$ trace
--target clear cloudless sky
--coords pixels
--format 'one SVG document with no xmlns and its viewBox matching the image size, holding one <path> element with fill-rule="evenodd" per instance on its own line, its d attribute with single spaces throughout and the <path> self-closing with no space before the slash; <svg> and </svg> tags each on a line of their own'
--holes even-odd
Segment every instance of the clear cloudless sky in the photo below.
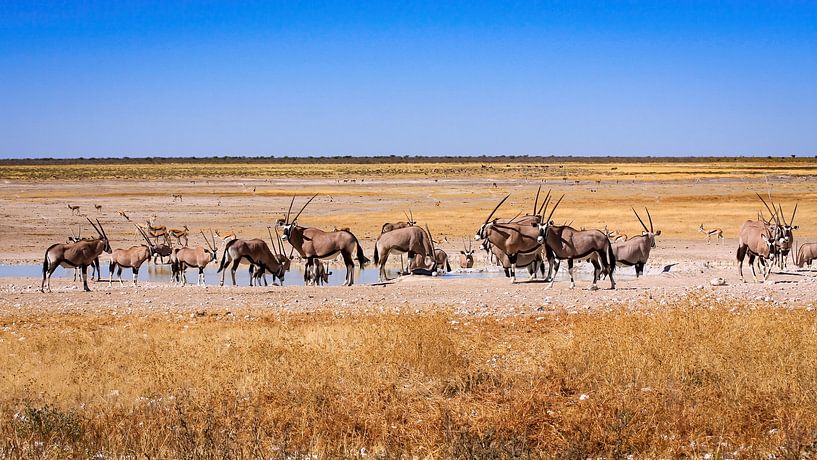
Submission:
<svg viewBox="0 0 817 460">
<path fill-rule="evenodd" d="M 539 2 L 431 1 L 95 1 L 0 1 L 0 157 L 154 156 L 201 155 L 472 155 L 489 154 L 582 155 L 817 155 L 817 1 L 543 1 Z"/>
</svg>

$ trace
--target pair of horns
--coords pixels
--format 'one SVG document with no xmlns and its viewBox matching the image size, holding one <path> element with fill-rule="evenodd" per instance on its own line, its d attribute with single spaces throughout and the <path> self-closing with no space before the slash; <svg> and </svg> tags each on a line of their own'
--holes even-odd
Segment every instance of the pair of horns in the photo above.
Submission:
<svg viewBox="0 0 817 460">
<path fill-rule="evenodd" d="M 277 227 L 274 228 L 275 234 L 275 238 L 273 238 L 272 233 L 271 227 L 269 225 L 267 228 L 273 247 L 273 251 L 277 254 L 286 256 L 286 252 L 280 235 L 278 232 Z M 275 249 L 277 245 L 277 250 Z"/>
<path fill-rule="evenodd" d="M 648 208 L 645 207 L 645 210 L 648 216 L 649 221 L 650 225 L 649 230 L 643 221 L 634 208 L 631 207 L 631 208 L 644 229 L 646 231 L 650 233 L 654 232 L 653 222 L 650 214 Z"/>
<path fill-rule="evenodd" d="M 145 231 L 139 225 L 134 223 L 134 225 L 150 247 L 154 246 L 153 242 L 151 242 Z"/>
<path fill-rule="evenodd" d="M 95 219 L 98 226 L 93 223 L 95 222 L 91 221 L 86 215 L 86 220 L 89 220 L 88 221 L 97 232 L 101 238 L 107 239 L 108 238 L 101 223 L 100 223 L 98 219 Z"/>
<path fill-rule="evenodd" d="M 285 223 L 288 224 L 292 222 L 297 221 L 298 218 L 307 206 L 317 195 L 316 193 L 305 203 L 301 209 L 294 218 L 290 221 L 289 216 L 290 218 L 292 208 L 294 203 L 295 195 L 292 199 L 285 219 Z"/>
<path fill-rule="evenodd" d="M 199 230 L 205 242 L 210 249 L 215 253 L 216 251 L 216 244 L 215 237 L 211 228 L 210 230 L 212 242 L 207 239 L 205 234 L 204 234 L 203 230 Z"/>
<path fill-rule="evenodd" d="M 408 213 L 403 212 L 405 213 L 403 214 L 407 217 L 407 221 L 408 223 L 415 222 L 414 218 L 413 217 L 413 213 L 411 209 L 409 207 Z"/>
</svg>

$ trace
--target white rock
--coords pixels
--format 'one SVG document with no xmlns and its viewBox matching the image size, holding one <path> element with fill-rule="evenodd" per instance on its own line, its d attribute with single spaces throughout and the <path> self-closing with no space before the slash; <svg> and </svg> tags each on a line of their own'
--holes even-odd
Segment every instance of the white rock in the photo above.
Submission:
<svg viewBox="0 0 817 460">
<path fill-rule="evenodd" d="M 713 286 L 722 286 L 726 285 L 726 280 L 720 277 L 717 277 L 710 280 L 710 284 Z"/>
</svg>

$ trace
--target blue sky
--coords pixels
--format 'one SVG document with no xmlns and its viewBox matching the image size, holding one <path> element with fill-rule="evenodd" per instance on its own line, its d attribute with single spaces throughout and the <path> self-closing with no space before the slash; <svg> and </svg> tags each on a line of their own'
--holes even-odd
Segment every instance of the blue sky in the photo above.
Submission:
<svg viewBox="0 0 817 460">
<path fill-rule="evenodd" d="M 817 1 L 689 1 L 399 2 L 238 2 L 62 1 L 0 2 L 0 157 L 34 157 L 194 155 L 472 155 L 489 154 L 578 155 L 817 155 Z"/>
</svg>

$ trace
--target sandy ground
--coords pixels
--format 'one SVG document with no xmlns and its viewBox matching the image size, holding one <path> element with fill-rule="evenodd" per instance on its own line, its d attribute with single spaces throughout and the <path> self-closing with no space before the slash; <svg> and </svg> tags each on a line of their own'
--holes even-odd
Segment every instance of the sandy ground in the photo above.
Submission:
<svg viewBox="0 0 817 460">
<path fill-rule="evenodd" d="M 618 181 L 579 185 L 545 184 L 559 194 L 569 194 L 554 218 L 595 229 L 604 225 L 635 235 L 639 227 L 628 206 L 650 206 L 657 227 L 663 230 L 644 277 L 636 281 L 633 268 L 620 268 L 618 290 L 590 291 L 586 263 L 575 290 L 561 278 L 552 289 L 541 283 L 515 283 L 505 278 L 407 277 L 387 286 L 250 288 L 176 287 L 168 283 L 146 282 L 139 289 L 95 284 L 90 295 L 79 291 L 79 286 L 64 279 L 53 279 L 54 294 L 38 294 L 39 278 L 0 278 L 0 308 L 7 312 L 30 308 L 103 311 L 113 314 L 132 312 L 167 312 L 171 314 L 252 314 L 330 308 L 340 313 L 442 309 L 473 315 L 541 314 L 549 311 L 625 307 L 645 308 L 688 296 L 690 292 L 711 300 L 740 299 L 807 307 L 817 301 L 816 274 L 806 270 L 775 274 L 767 284 L 740 283 L 734 259 L 737 227 L 761 206 L 753 196 L 755 178 L 688 182 L 664 181 L 622 183 Z M 131 223 L 116 214 L 120 209 L 141 225 L 155 214 L 159 223 L 172 227 L 190 226 L 192 244 L 200 244 L 199 229 L 233 230 L 241 237 L 266 237 L 266 228 L 285 212 L 293 193 L 297 193 L 296 211 L 311 193 L 321 193 L 300 218 L 302 224 L 323 227 L 350 227 L 363 243 L 366 254 L 371 257 L 374 241 L 384 221 L 403 220 L 403 211 L 411 208 L 420 224 L 428 224 L 443 248 L 453 255 L 461 249 L 463 238 L 471 237 L 493 205 L 508 192 L 513 196 L 500 214 L 508 217 L 532 207 L 537 180 L 489 178 L 370 179 L 353 183 L 321 178 L 313 179 L 250 179 L 242 180 L 34 182 L 30 181 L 6 181 L 0 185 L 4 227 L 0 235 L 0 263 L 41 263 L 43 251 L 52 243 L 63 241 L 81 223 L 84 236 L 92 233 L 83 216 L 73 216 L 66 204 L 79 205 L 82 214 L 103 221 L 115 248 L 140 243 Z M 780 201 L 800 196 L 798 241 L 806 241 L 817 210 L 809 183 L 798 179 L 783 184 Z M 723 227 L 727 237 L 723 243 L 707 245 L 696 231 L 699 223 Z M 727 286 L 710 287 L 710 279 L 724 277 Z M 173 201 L 173 193 L 182 193 L 183 201 Z M 746 267 L 747 280 L 751 281 L 751 271 Z M 98 213 L 93 204 L 103 205 Z M 610 287 L 606 279 L 599 286 Z M 486 265 L 483 257 L 476 266 Z"/>
</svg>

